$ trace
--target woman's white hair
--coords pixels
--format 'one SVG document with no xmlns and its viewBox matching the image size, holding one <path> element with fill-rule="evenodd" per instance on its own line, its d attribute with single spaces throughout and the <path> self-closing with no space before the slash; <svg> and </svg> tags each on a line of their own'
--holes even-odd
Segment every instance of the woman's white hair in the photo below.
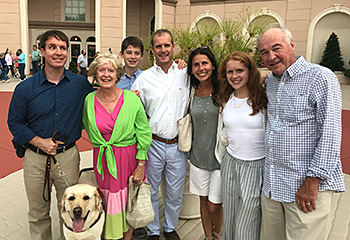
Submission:
<svg viewBox="0 0 350 240">
<path fill-rule="evenodd" d="M 111 53 L 107 51 L 107 52 L 102 53 L 98 54 L 96 58 L 94 60 L 90 65 L 89 68 L 89 72 L 91 76 L 95 79 L 96 79 L 96 71 L 98 67 L 106 63 L 111 63 L 113 67 L 117 70 L 118 74 L 118 80 L 120 79 L 120 75 L 122 71 L 122 62 L 120 58 L 120 57 L 115 54 Z"/>
</svg>

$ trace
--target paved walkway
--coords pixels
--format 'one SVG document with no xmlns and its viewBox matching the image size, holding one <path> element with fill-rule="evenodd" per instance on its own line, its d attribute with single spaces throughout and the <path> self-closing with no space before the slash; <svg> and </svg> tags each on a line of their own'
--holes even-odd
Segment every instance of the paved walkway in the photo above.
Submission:
<svg viewBox="0 0 350 240">
<path fill-rule="evenodd" d="M 27 212 L 28 208 L 24 187 L 23 178 L 23 170 L 19 170 L 0 179 L 0 240 L 28 240 L 29 236 Z M 350 240 L 350 191 L 340 194 L 335 194 L 333 199 L 332 224 L 329 228 L 328 240 Z M 191 220 L 180 219 L 178 223 L 178 232 L 182 240 L 198 240 L 203 233 L 200 219 L 196 218 Z M 51 214 L 53 223 L 52 227 L 54 240 L 58 240 L 58 215 L 55 197 L 53 191 L 52 196 L 52 209 Z M 342 85 L 343 97 L 343 109 L 350 110 L 350 85 Z M 85 151 L 80 153 L 82 158 L 81 167 L 91 167 L 92 157 L 92 151 Z M 342 153 L 348 152 L 350 139 L 350 129 L 345 132 L 343 130 L 343 140 Z M 15 80 L 8 84 L 0 83 L 0 91 L 12 91 L 14 86 L 19 82 Z M 344 174 L 347 189 L 350 189 L 350 175 Z M 162 220 L 164 215 L 163 205 L 160 205 L 160 216 Z M 350 126 L 350 121 L 345 122 L 343 121 L 343 125 Z M 7 124 L 2 121 L 0 126 L 0 130 L 4 128 L 3 124 Z M 350 155 L 346 156 L 347 163 L 350 162 Z M 0 111 L 3 117 L 5 111 Z M 350 164 L 345 168 L 350 170 Z M 4 161 L 3 155 L 0 160 Z M 159 195 L 162 200 L 161 192 Z M 346 142 L 343 141 L 345 137 Z M 350 117 L 346 119 L 350 120 Z M 9 161 L 7 164 L 11 164 Z M 344 166 L 344 158 L 343 163 Z"/>
</svg>

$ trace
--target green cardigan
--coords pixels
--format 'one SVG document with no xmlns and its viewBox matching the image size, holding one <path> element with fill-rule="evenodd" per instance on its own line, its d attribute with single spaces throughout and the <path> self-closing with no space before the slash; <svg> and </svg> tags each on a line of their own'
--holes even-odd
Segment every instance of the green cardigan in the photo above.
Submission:
<svg viewBox="0 0 350 240">
<path fill-rule="evenodd" d="M 95 97 L 95 92 L 92 92 L 86 96 L 83 109 L 83 127 L 85 128 L 91 142 L 95 148 L 99 148 L 99 152 L 97 166 L 97 172 L 103 176 L 102 159 L 103 154 L 105 151 L 108 169 L 111 175 L 117 180 L 117 170 L 115 158 L 111 145 L 118 147 L 123 147 L 130 146 L 137 143 L 137 154 L 136 158 L 142 160 L 146 160 L 148 148 L 150 147 L 152 140 L 152 134 L 143 106 L 139 98 L 132 92 L 124 89 L 124 100 L 118 116 L 115 122 L 114 128 L 110 140 L 107 142 L 105 141 L 97 127 L 95 117 L 94 101 Z"/>
</svg>

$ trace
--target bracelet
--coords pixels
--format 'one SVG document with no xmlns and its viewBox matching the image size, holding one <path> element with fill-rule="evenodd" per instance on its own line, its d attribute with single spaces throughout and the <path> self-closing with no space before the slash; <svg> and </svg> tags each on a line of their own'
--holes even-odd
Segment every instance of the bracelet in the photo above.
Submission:
<svg viewBox="0 0 350 240">
<path fill-rule="evenodd" d="M 141 163 L 138 163 L 138 165 L 145 167 L 145 164 Z"/>
</svg>

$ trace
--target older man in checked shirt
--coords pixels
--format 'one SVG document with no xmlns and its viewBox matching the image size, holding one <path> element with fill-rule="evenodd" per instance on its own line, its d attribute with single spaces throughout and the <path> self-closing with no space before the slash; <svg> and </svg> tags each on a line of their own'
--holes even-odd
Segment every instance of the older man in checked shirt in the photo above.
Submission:
<svg viewBox="0 0 350 240">
<path fill-rule="evenodd" d="M 345 191 L 342 169 L 340 159 L 342 98 L 338 78 L 328 69 L 308 62 L 301 56 L 295 56 L 292 36 L 287 28 L 273 28 L 268 30 L 260 37 L 258 45 L 263 62 L 272 73 L 266 78 L 265 83 L 268 100 L 268 118 L 266 130 L 266 153 L 262 203 L 262 221 L 261 240 L 292 240 L 320 240 L 325 239 L 333 193 Z"/>
</svg>

